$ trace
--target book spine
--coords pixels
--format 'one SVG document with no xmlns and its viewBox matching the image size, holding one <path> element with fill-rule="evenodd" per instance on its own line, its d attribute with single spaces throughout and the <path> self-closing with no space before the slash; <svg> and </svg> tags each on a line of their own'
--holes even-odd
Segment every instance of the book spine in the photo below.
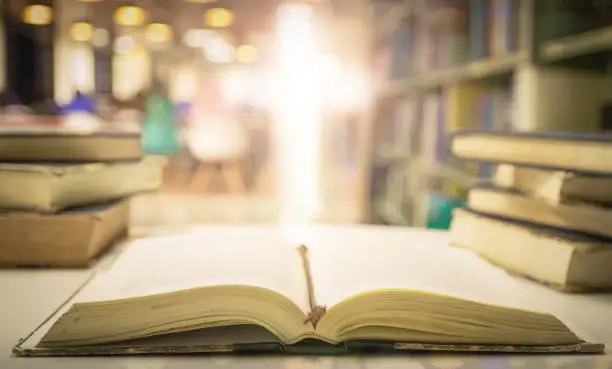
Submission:
<svg viewBox="0 0 612 369">
<path fill-rule="evenodd" d="M 470 23 L 469 27 L 470 43 L 470 60 L 477 60 L 487 58 L 487 40 L 486 36 L 487 32 L 487 13 L 486 0 L 471 0 L 470 5 Z"/>
</svg>

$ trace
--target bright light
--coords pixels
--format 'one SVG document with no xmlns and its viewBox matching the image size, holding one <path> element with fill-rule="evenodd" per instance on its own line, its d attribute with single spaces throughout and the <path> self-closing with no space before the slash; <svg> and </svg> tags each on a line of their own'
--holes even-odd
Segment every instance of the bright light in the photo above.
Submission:
<svg viewBox="0 0 612 369">
<path fill-rule="evenodd" d="M 150 83 L 150 79 L 152 74 L 151 65 L 151 60 L 146 49 L 140 45 L 134 44 L 132 39 L 130 50 L 125 53 L 118 53 L 113 55 L 112 66 L 112 80 L 113 96 L 121 100 L 125 100 L 133 97 Z"/>
<path fill-rule="evenodd" d="M 94 91 L 94 63 L 92 50 L 86 44 L 75 44 L 73 47 L 71 60 L 72 64 L 71 72 L 74 79 L 74 89 L 84 92 Z"/>
<path fill-rule="evenodd" d="M 36 25 L 47 25 L 51 23 L 53 18 L 53 13 L 51 7 L 43 5 L 28 5 L 24 10 L 22 16 L 24 22 L 29 24 Z"/>
<path fill-rule="evenodd" d="M 204 18 L 204 22 L 206 26 L 214 28 L 224 28 L 228 27 L 232 25 L 234 20 L 234 14 L 230 10 L 223 8 L 214 8 L 206 11 Z"/>
<path fill-rule="evenodd" d="M 199 79 L 195 67 L 177 67 L 172 69 L 172 77 L 170 80 L 170 96 L 173 101 L 181 102 L 192 101 L 197 95 L 199 84 Z"/>
<path fill-rule="evenodd" d="M 221 78 L 221 83 L 222 93 L 225 100 L 231 105 L 238 105 L 244 103 L 245 101 L 247 89 L 247 82 L 244 74 L 238 71 L 234 71 L 225 73 Z"/>
<path fill-rule="evenodd" d="M 250 76 L 250 82 L 247 87 L 247 95 L 246 100 L 254 106 L 262 108 L 274 108 L 280 101 L 280 81 L 278 78 L 274 78 L 275 74 L 273 69 L 271 68 L 268 70 L 262 70 L 254 71 Z"/>
<path fill-rule="evenodd" d="M 236 50 L 236 56 L 238 61 L 242 63 L 251 63 L 255 62 L 258 58 L 258 51 L 256 47 L 252 45 L 240 45 Z"/>
<path fill-rule="evenodd" d="M 215 63 L 230 63 L 234 61 L 236 55 L 236 51 L 233 46 L 226 41 L 226 40 L 219 36 L 209 40 L 205 43 L 205 47 L 203 49 L 204 54 L 208 61 Z"/>
<path fill-rule="evenodd" d="M 87 42 L 91 40 L 93 35 L 93 28 L 92 24 L 85 22 L 78 22 L 71 25 L 70 31 L 70 35 L 73 40 L 79 42 Z"/>
<path fill-rule="evenodd" d="M 99 28 L 94 30 L 92 37 L 92 44 L 96 47 L 104 47 L 109 44 L 110 38 L 109 31 L 105 29 L 101 28 Z"/>
<path fill-rule="evenodd" d="M 114 18 L 115 22 L 119 25 L 128 27 L 131 26 L 138 26 L 144 23 L 145 14 L 143 9 L 139 7 L 135 6 L 122 6 L 115 11 Z"/>
<path fill-rule="evenodd" d="M 129 36 L 121 36 L 116 39 L 114 43 L 114 51 L 118 54 L 127 54 L 131 52 L 135 45 L 135 41 L 133 37 Z"/>
<path fill-rule="evenodd" d="M 204 47 L 209 41 L 209 40 L 213 39 L 218 36 L 215 31 L 206 29 L 190 29 L 184 34 L 183 41 L 188 47 L 197 48 Z"/>
<path fill-rule="evenodd" d="M 278 183 L 281 221 L 286 224 L 301 224 L 310 222 L 320 211 L 321 195 L 319 186 L 320 170 L 320 152 L 321 106 L 318 98 L 321 88 L 319 72 L 317 66 L 317 55 L 315 35 L 312 18 L 312 10 L 307 4 L 288 4 L 280 7 L 278 12 L 277 43 L 279 60 L 278 75 L 280 87 L 277 106 L 278 155 L 279 160 Z"/>
<path fill-rule="evenodd" d="M 145 33 L 147 41 L 154 43 L 163 43 L 168 42 L 171 38 L 173 33 L 172 28 L 168 24 L 158 23 L 152 23 L 147 26 Z"/>
<path fill-rule="evenodd" d="M 337 57 L 333 55 L 326 54 L 319 57 L 319 66 L 324 77 L 330 79 L 334 78 L 341 70 L 341 64 Z"/>
</svg>

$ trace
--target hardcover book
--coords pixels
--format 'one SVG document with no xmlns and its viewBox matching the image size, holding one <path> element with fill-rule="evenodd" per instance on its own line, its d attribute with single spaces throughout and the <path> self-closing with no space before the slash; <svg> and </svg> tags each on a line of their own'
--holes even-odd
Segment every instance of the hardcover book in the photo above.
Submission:
<svg viewBox="0 0 612 369">
<path fill-rule="evenodd" d="M 34 332 L 15 347 L 14 354 L 23 356 L 207 352 L 270 352 L 319 354 L 373 351 L 406 351 L 417 350 L 519 352 L 604 352 L 601 344 L 587 342 L 562 320 L 548 313 L 534 310 L 522 293 L 517 282 L 500 269 L 490 265 L 471 252 L 457 248 L 427 244 L 425 235 L 422 244 L 389 243 L 376 248 L 375 241 L 358 245 L 342 242 L 342 234 L 323 242 L 312 240 L 311 245 L 297 248 L 266 232 L 248 233 L 232 227 L 219 227 L 203 232 L 136 240 L 108 271 L 98 274 Z"/>
<path fill-rule="evenodd" d="M 612 176 L 600 175 L 585 175 L 564 171 L 545 170 L 532 168 L 528 168 L 502 164 L 498 166 L 493 181 L 496 187 L 516 189 L 528 195 L 554 204 L 567 203 L 577 203 L 612 204 Z"/>
<path fill-rule="evenodd" d="M 35 211 L 41 213 L 54 213 L 70 207 L 74 207 L 106 202 L 115 200 L 142 192 L 155 191 L 161 186 L 163 163 L 155 158 L 147 158 L 140 161 L 115 163 L 60 164 L 24 163 L 0 163 L 0 209 L 8 210 Z"/>
<path fill-rule="evenodd" d="M 612 222 L 612 208 L 577 202 L 564 204 L 549 202 L 542 199 L 532 198 L 517 190 L 507 189 L 488 186 L 480 186 L 470 189 L 468 196 L 468 207 L 481 213 L 553 227 L 610 238 L 612 243 L 612 230 L 610 226 Z"/>
<path fill-rule="evenodd" d="M 612 134 L 561 133 L 543 132 L 491 132 L 467 130 L 457 132 L 453 135 L 451 149 L 454 155 L 461 158 L 478 161 L 511 164 L 547 169 L 553 169 L 584 173 L 599 174 L 612 174 Z"/>
<path fill-rule="evenodd" d="M 508 271 L 568 292 L 580 292 L 612 289 L 612 242 L 609 238 L 597 236 L 490 214 L 486 214 L 470 209 L 455 209 L 450 234 L 450 244 L 471 250 L 490 262 L 503 268 Z"/>
<path fill-rule="evenodd" d="M 72 209 L 56 214 L 41 214 L 26 212 L 10 212 L 0 213 L 0 266 L 85 267 L 97 256 L 127 234 L 129 211 L 129 204 L 127 199 L 118 202 Z"/>
<path fill-rule="evenodd" d="M 142 159 L 140 133 L 129 133 L 116 131 L 100 132 L 81 132 L 59 129 L 31 130 L 24 127 L 19 130 L 0 130 L 0 161 L 9 162 L 103 162 L 126 161 L 133 161 Z"/>
</svg>

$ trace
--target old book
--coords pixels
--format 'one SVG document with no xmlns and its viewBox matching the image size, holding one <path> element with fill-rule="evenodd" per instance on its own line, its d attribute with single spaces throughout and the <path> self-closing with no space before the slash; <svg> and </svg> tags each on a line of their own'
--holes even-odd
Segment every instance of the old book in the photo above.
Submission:
<svg viewBox="0 0 612 369">
<path fill-rule="evenodd" d="M 120 132 L 104 132 L 82 133 L 72 131 L 32 130 L 25 130 L 21 131 L 0 131 L 0 161 L 9 162 L 108 162 L 137 160 L 141 159 L 141 147 L 140 134 Z"/>
<path fill-rule="evenodd" d="M 455 210 L 450 233 L 450 244 L 471 250 L 493 263 L 509 271 L 569 292 L 612 288 L 612 242 L 608 239 L 560 229 L 511 220 L 464 209 Z"/>
<path fill-rule="evenodd" d="M 453 135 L 451 149 L 453 154 L 461 158 L 485 162 L 513 164 L 544 169 L 552 169 L 597 174 L 612 174 L 612 135 L 608 134 L 516 132 L 460 131 Z"/>
<path fill-rule="evenodd" d="M 513 188 L 522 191 L 530 196 L 542 199 L 554 203 L 580 202 L 606 204 L 612 204 L 612 176 L 601 176 L 585 175 L 564 171 L 545 170 L 533 168 L 518 167 L 513 165 L 501 164 L 497 168 L 493 181 L 496 187 Z"/>
<path fill-rule="evenodd" d="M 53 213 L 69 207 L 73 207 L 105 202 L 125 197 L 136 193 L 156 190 L 160 187 L 162 180 L 162 164 L 153 158 L 147 158 L 140 161 L 116 163 L 60 164 L 32 164 L 0 163 L 0 209 L 5 209 L 34 211 L 42 213 Z"/>
<path fill-rule="evenodd" d="M 577 203 L 554 203 L 532 198 L 516 190 L 482 186 L 473 188 L 468 193 L 468 208 L 482 213 L 559 228 L 592 234 L 612 238 L 612 230 L 610 226 L 612 222 L 612 209 L 591 204 Z"/>
<path fill-rule="evenodd" d="M 602 351 L 602 345 L 587 343 L 559 319 L 548 313 L 536 311 L 522 295 L 518 283 L 501 270 L 488 264 L 469 251 L 444 245 L 391 243 L 382 248 L 366 244 L 354 245 L 333 237 L 324 243 L 313 239 L 310 247 L 297 249 L 264 232 L 260 234 L 247 233 L 232 227 L 210 229 L 205 232 L 138 240 L 128 247 L 110 270 L 96 276 L 34 334 L 15 349 L 16 354 L 29 355 L 227 351 L 248 343 L 253 351 L 260 345 L 269 344 L 286 352 L 301 352 L 305 345 L 314 354 L 355 347 L 382 346 L 397 350 L 511 351 L 539 352 Z M 260 327 L 259 333 L 249 332 L 249 327 Z"/>
<path fill-rule="evenodd" d="M 69 267 L 83 267 L 120 237 L 125 236 L 127 229 L 129 211 L 128 200 L 115 203 L 75 209 L 54 215 L 43 215 L 34 213 L 16 212 L 0 213 L 0 265 L 7 266 L 46 266 Z"/>
</svg>

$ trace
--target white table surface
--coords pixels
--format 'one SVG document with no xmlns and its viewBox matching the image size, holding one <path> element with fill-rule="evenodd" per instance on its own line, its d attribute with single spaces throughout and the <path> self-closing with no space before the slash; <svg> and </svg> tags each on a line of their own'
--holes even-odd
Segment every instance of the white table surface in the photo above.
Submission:
<svg viewBox="0 0 612 369">
<path fill-rule="evenodd" d="M 201 356 L 60 358 L 11 358 L 11 349 L 20 337 L 27 335 L 64 301 L 88 278 L 92 270 L 6 269 L 0 271 L 0 368 L 34 368 L 57 369 L 87 368 L 94 369 L 165 369 L 196 368 L 200 369 L 221 367 L 228 368 L 289 368 L 293 369 L 320 368 L 337 368 L 470 369 L 550 368 L 569 369 L 612 369 L 612 349 L 609 354 L 592 356 L 568 356 L 546 355 L 536 356 L 518 355 L 451 355 L 421 354 L 386 356 L 348 357 L 282 357 L 276 356 L 262 357 Z M 569 295 L 554 291 L 528 281 L 521 281 L 527 293 L 532 294 L 534 299 L 545 301 L 552 312 L 567 317 L 591 338 L 612 348 L 612 294 L 580 295 Z M 347 232 L 355 235 L 355 242 L 359 242 L 358 234 L 365 232 L 376 235 L 383 246 L 386 240 L 402 238 L 408 242 L 418 240 L 445 244 L 447 233 L 384 227 L 346 227 Z M 120 250 L 98 263 L 97 268 L 107 268 Z"/>
</svg>

